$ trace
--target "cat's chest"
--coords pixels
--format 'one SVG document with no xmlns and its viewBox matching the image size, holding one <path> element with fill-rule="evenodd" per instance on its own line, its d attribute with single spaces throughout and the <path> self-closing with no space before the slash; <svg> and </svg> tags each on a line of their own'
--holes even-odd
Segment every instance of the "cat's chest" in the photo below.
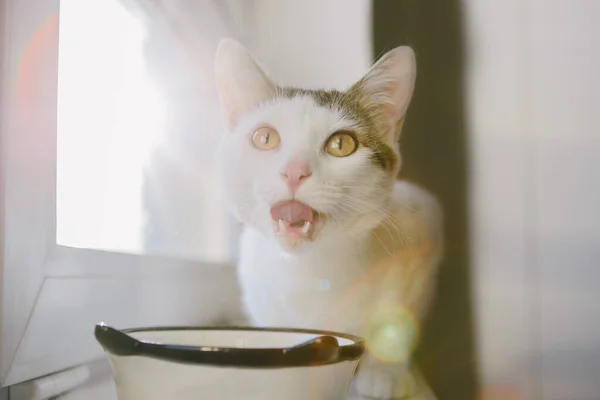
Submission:
<svg viewBox="0 0 600 400">
<path fill-rule="evenodd" d="M 358 281 L 358 277 L 350 274 L 335 274 L 327 270 L 319 272 L 314 266 L 283 262 L 276 265 L 258 262 L 246 265 L 240 265 L 240 275 L 245 304 L 254 322 L 260 326 L 280 326 L 300 328 L 315 328 L 335 330 L 339 324 L 332 320 L 337 314 L 336 309 L 344 308 L 344 304 L 349 305 L 346 299 L 352 291 L 353 282 Z"/>
<path fill-rule="evenodd" d="M 364 281 L 365 265 L 369 263 L 369 258 L 359 254 L 323 254 L 311 257 L 286 257 L 279 252 L 271 251 L 259 239 L 246 236 L 242 249 L 242 256 L 239 266 L 240 281 L 243 291 L 245 304 L 255 323 L 262 325 L 283 325 L 293 327 L 305 327 L 334 328 L 341 323 L 335 321 L 343 310 L 354 307 L 360 300 L 355 297 L 356 285 Z"/>
<path fill-rule="evenodd" d="M 240 273 L 243 279 L 252 283 L 254 287 L 258 287 L 274 299 L 283 300 L 292 297 L 299 297 L 309 302 L 310 298 L 325 299 L 335 296 L 338 292 L 346 290 L 348 286 L 360 276 L 363 270 L 362 265 L 366 262 L 358 257 L 351 259 L 342 259 L 324 256 L 323 257 L 301 258 L 286 257 L 279 254 L 259 254 L 255 253 L 243 259 L 240 265 Z"/>
</svg>

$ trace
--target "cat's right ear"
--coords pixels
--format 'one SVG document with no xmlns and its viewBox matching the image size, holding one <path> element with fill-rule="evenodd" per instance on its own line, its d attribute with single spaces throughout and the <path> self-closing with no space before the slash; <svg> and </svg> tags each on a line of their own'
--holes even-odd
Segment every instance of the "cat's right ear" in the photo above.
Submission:
<svg viewBox="0 0 600 400">
<path fill-rule="evenodd" d="M 274 98 L 277 92 L 277 87 L 246 48 L 235 40 L 229 39 L 223 39 L 220 43 L 216 52 L 215 71 L 217 86 L 220 102 L 221 110 L 226 126 L 231 130 L 236 126 L 240 117 L 261 102 Z"/>
</svg>

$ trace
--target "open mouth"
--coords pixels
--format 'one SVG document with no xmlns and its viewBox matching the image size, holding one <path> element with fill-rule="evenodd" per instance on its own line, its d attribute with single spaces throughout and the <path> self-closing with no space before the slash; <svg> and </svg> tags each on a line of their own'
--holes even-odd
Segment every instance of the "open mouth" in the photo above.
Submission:
<svg viewBox="0 0 600 400">
<path fill-rule="evenodd" d="M 294 200 L 278 203 L 272 206 L 270 211 L 275 227 L 275 232 L 278 236 L 296 239 L 310 239 L 315 231 L 315 225 L 318 221 L 319 217 L 319 213 L 304 203 Z"/>
</svg>

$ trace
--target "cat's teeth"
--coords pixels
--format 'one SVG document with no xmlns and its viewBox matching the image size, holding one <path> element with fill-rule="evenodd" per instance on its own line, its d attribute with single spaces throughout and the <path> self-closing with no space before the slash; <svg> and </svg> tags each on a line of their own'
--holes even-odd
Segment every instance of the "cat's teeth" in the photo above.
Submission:
<svg viewBox="0 0 600 400">
<path fill-rule="evenodd" d="M 307 234 L 310 229 L 311 225 L 311 223 L 310 221 L 306 221 L 302 229 L 302 232 L 305 234 Z"/>
<path fill-rule="evenodd" d="M 286 230 L 284 222 L 282 219 L 279 219 L 278 222 L 279 229 L 279 233 L 281 234 L 285 233 Z"/>
</svg>

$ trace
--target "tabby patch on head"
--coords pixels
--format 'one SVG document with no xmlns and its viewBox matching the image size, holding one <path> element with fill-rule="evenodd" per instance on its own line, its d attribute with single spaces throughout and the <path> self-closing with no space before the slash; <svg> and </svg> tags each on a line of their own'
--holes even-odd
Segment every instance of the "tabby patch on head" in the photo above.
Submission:
<svg viewBox="0 0 600 400">
<path fill-rule="evenodd" d="M 345 91 L 307 90 L 280 86 L 273 82 L 245 48 L 235 41 L 227 39 L 220 44 L 216 58 L 216 76 L 223 118 L 229 132 L 223 137 L 218 158 L 222 179 L 232 211 L 243 222 L 276 242 L 287 252 L 308 251 L 318 245 L 342 239 L 348 235 L 368 234 L 384 217 L 394 181 L 400 167 L 399 134 L 413 91 L 416 74 L 415 54 L 409 47 L 399 47 L 387 53 L 361 79 Z"/>
</svg>

